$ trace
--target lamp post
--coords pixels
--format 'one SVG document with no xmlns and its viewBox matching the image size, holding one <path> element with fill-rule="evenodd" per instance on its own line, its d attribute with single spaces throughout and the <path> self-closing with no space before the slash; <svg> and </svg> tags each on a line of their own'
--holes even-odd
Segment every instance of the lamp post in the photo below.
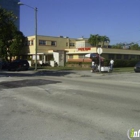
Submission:
<svg viewBox="0 0 140 140">
<path fill-rule="evenodd" d="M 35 8 L 21 2 L 18 2 L 18 5 L 24 5 L 30 8 L 34 9 L 35 13 L 35 70 L 37 70 L 37 7 L 35 7 Z"/>
</svg>

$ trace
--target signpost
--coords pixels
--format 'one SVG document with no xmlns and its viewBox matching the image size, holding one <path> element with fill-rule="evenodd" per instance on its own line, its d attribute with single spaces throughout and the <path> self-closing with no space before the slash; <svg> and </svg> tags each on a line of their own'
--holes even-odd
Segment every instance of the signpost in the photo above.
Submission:
<svg viewBox="0 0 140 140">
<path fill-rule="evenodd" d="M 97 51 L 97 52 L 99 55 L 99 73 L 101 70 L 101 66 L 100 57 L 100 53 L 101 55 L 103 51 L 102 48 L 98 48 Z"/>
</svg>

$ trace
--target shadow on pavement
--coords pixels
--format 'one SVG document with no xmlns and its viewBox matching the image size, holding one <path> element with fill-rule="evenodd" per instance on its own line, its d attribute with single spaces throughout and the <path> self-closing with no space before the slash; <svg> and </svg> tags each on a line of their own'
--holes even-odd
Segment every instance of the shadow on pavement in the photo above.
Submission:
<svg viewBox="0 0 140 140">
<path fill-rule="evenodd" d="M 26 77 L 35 76 L 63 76 L 71 74 L 75 74 L 75 72 L 69 71 L 62 71 L 50 70 L 46 70 L 32 71 L 28 70 L 30 71 L 0 71 L 0 77 L 6 77 L 4 76 L 11 77 L 9 76 L 14 77 L 21 77 L 28 76 Z"/>
<path fill-rule="evenodd" d="M 59 81 L 48 80 L 38 79 L 27 79 L 25 80 L 11 81 L 5 81 L 0 83 L 0 89 L 4 89 L 15 88 L 23 87 L 34 86 L 42 85 L 51 84 L 62 83 Z"/>
</svg>

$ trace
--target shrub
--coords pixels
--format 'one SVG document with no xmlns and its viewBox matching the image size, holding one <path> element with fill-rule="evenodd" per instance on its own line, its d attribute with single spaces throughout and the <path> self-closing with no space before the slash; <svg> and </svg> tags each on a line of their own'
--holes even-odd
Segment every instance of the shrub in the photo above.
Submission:
<svg viewBox="0 0 140 140">
<path fill-rule="evenodd" d="M 114 67 L 134 67 L 135 65 L 139 60 L 114 60 Z M 67 62 L 66 65 L 68 64 L 77 65 L 81 66 L 84 65 L 90 66 L 91 64 L 91 62 Z M 110 60 L 106 59 L 105 59 L 102 65 L 107 66 L 111 65 L 110 64 Z"/>
<path fill-rule="evenodd" d="M 139 61 L 137 60 L 115 60 L 114 63 L 114 67 L 132 67 Z"/>
</svg>

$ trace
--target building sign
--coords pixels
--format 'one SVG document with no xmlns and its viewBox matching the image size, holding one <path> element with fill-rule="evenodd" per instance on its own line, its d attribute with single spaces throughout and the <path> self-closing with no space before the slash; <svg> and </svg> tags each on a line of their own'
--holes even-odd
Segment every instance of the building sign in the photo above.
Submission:
<svg viewBox="0 0 140 140">
<path fill-rule="evenodd" d="M 88 51 L 92 49 L 89 47 L 87 48 L 78 48 L 78 51 Z"/>
</svg>

